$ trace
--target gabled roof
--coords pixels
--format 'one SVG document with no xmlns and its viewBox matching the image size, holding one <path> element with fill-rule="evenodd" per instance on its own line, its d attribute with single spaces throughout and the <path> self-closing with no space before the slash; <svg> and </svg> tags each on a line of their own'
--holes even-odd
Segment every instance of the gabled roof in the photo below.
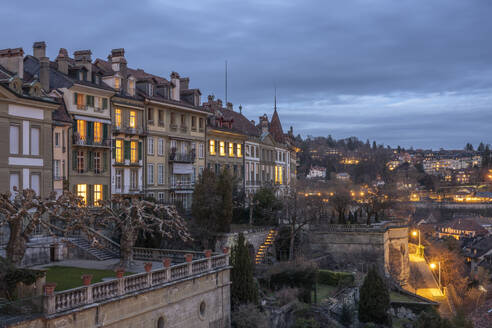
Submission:
<svg viewBox="0 0 492 328">
<path fill-rule="evenodd" d="M 236 112 L 232 110 L 226 109 L 221 110 L 224 119 L 229 120 L 233 120 L 233 128 L 247 135 L 254 136 L 259 136 L 259 131 L 254 124 L 245 117 L 242 113 Z"/>
<path fill-rule="evenodd" d="M 55 121 L 63 122 L 68 123 L 72 123 L 73 121 L 67 111 L 65 103 L 63 98 L 58 98 L 56 99 L 59 104 L 59 106 L 56 110 L 52 112 L 52 120 Z"/>
</svg>

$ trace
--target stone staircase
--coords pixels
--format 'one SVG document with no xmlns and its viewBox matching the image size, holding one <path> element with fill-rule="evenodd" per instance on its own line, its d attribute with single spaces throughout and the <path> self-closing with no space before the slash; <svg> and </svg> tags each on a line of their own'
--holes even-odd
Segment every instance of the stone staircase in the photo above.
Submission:
<svg viewBox="0 0 492 328">
<path fill-rule="evenodd" d="M 101 244 L 97 245 L 93 245 L 86 239 L 81 237 L 71 238 L 70 242 L 75 246 L 81 249 L 85 252 L 96 258 L 96 259 L 101 261 L 110 259 L 119 258 L 119 252 L 116 247 L 108 248 Z M 101 236 L 96 236 L 99 237 Z"/>
<path fill-rule="evenodd" d="M 255 256 L 255 263 L 257 264 L 261 264 L 265 263 L 268 251 L 274 243 L 276 235 L 277 235 L 277 231 L 273 229 L 271 229 L 268 234 L 264 241 L 260 246 Z"/>
</svg>

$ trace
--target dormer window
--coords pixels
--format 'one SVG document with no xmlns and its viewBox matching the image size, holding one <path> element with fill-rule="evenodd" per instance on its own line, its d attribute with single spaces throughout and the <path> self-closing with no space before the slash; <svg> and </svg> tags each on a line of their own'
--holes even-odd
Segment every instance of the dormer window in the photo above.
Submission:
<svg viewBox="0 0 492 328">
<path fill-rule="evenodd" d="M 79 71 L 78 77 L 80 81 L 83 81 L 84 79 L 84 75 L 82 71 Z"/>
<path fill-rule="evenodd" d="M 133 96 L 135 93 L 135 81 L 130 79 L 129 81 L 128 79 L 128 90 L 129 94 Z"/>
<path fill-rule="evenodd" d="M 154 93 L 153 86 L 153 85 L 149 83 L 148 86 L 148 94 L 151 98 L 153 95 L 153 91 Z"/>
<path fill-rule="evenodd" d="M 120 88 L 120 78 L 116 77 L 115 78 L 115 84 L 114 82 L 115 89 L 119 90 Z"/>
</svg>

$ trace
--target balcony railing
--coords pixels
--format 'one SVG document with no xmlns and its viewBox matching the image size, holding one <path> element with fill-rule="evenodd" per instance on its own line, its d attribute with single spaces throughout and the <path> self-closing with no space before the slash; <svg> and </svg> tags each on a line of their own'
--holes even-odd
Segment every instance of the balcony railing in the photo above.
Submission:
<svg viewBox="0 0 492 328">
<path fill-rule="evenodd" d="M 195 162 L 195 160 L 196 156 L 194 151 L 187 152 L 183 153 L 182 152 L 178 152 L 174 149 L 170 149 L 172 150 L 169 153 L 169 161 L 191 163 Z"/>
<path fill-rule="evenodd" d="M 246 181 L 245 184 L 246 187 L 258 187 L 262 185 L 261 181 L 257 180 L 253 181 Z"/>
<path fill-rule="evenodd" d="M 178 124 L 170 124 L 170 130 L 173 131 L 177 131 L 178 126 L 176 125 Z"/>
<path fill-rule="evenodd" d="M 171 178 L 170 181 L 170 189 L 185 190 L 195 189 L 194 188 L 195 181 L 191 179 L 183 179 Z"/>
<path fill-rule="evenodd" d="M 144 135 L 146 132 L 146 130 L 142 128 L 132 128 L 130 127 L 113 125 L 112 128 L 113 133 L 120 133 L 132 135 Z"/>
<path fill-rule="evenodd" d="M 180 129 L 182 133 L 186 133 L 187 131 L 187 126 L 181 126 Z"/>
<path fill-rule="evenodd" d="M 94 140 L 95 139 L 81 138 L 78 134 L 74 134 L 73 137 L 73 145 L 86 146 L 107 147 L 111 147 L 111 139 L 102 139 L 98 141 Z"/>
</svg>

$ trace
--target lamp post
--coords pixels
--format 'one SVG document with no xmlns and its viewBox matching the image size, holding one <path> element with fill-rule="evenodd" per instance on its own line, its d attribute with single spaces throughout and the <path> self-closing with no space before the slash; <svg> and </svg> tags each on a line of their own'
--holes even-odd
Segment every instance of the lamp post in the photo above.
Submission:
<svg viewBox="0 0 492 328">
<path fill-rule="evenodd" d="M 421 233 L 419 229 L 412 231 L 412 236 L 417 237 L 418 235 L 418 246 L 417 255 L 422 256 L 423 256 L 423 254 L 421 242 Z"/>
<path fill-rule="evenodd" d="M 442 292 L 441 277 L 441 268 L 440 261 L 438 261 L 438 283 L 440 291 Z M 430 266 L 430 268 L 434 270 L 436 268 L 436 264 L 435 263 L 431 263 Z"/>
</svg>

